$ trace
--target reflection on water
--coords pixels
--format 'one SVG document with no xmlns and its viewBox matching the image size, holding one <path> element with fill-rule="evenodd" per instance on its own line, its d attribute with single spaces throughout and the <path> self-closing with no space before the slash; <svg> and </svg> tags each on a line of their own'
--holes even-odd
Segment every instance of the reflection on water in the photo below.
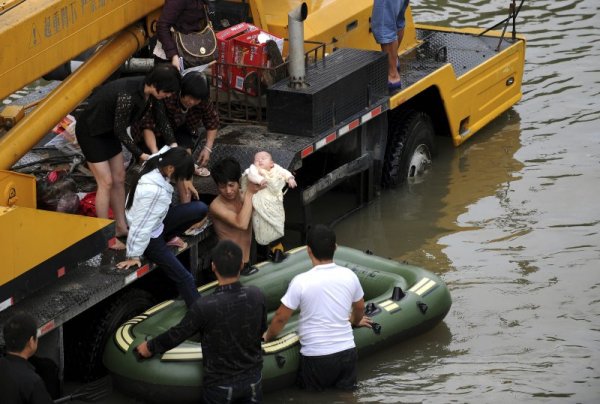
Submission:
<svg viewBox="0 0 600 404">
<path fill-rule="evenodd" d="M 309 396 L 291 389 L 267 396 L 267 402 L 419 402 L 436 403 L 459 402 L 600 402 L 599 366 L 600 282 L 596 267 L 600 259 L 600 130 L 600 2 L 593 0 L 524 2 L 519 29 L 528 39 L 523 100 L 458 150 L 444 142 L 425 183 L 387 192 L 366 209 L 336 225 L 339 242 L 424 266 L 442 275 L 450 287 L 454 304 L 444 323 L 423 336 L 361 360 L 361 388 L 350 400 L 335 393 Z M 451 26 L 489 26 L 498 21 L 497 9 L 505 9 L 509 1 L 426 1 L 412 2 L 416 20 Z"/>
<path fill-rule="evenodd" d="M 455 219 L 466 211 L 468 205 L 485 197 L 506 194 L 512 181 L 518 179 L 512 175 L 524 166 L 513 157 L 520 146 L 519 138 L 520 134 L 519 115 L 511 110 L 482 130 L 475 140 L 455 150 L 448 139 L 439 139 L 437 156 L 434 164 L 423 183 L 408 186 L 400 189 L 387 191 L 367 209 L 358 212 L 350 219 L 339 224 L 336 229 L 340 243 L 358 245 L 363 249 L 368 249 L 378 254 L 445 271 L 450 265 L 442 251 L 443 245 L 438 243 L 439 235 L 450 234 L 460 229 Z"/>
</svg>

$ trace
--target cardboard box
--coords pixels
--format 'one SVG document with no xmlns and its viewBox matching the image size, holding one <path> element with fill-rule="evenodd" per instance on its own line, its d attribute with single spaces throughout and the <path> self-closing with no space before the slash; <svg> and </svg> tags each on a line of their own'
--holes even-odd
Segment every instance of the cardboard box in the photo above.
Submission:
<svg viewBox="0 0 600 404">
<path fill-rule="evenodd" d="M 228 68 L 225 64 L 233 62 L 233 39 L 238 36 L 253 31 L 258 30 L 258 28 L 253 25 L 245 23 L 238 24 L 216 33 L 218 57 L 217 58 L 217 63 L 213 67 L 213 73 L 217 78 L 217 86 L 222 89 L 227 89 L 230 81 Z"/>
<path fill-rule="evenodd" d="M 61 136 L 71 143 L 77 143 L 77 140 L 75 134 L 76 120 L 73 116 L 69 114 L 63 118 L 59 122 L 51 131 L 56 134 Z"/>
<path fill-rule="evenodd" d="M 269 39 L 275 41 L 281 53 L 283 49 L 283 39 L 261 30 L 254 30 L 234 38 L 233 43 L 233 63 L 237 65 L 246 65 L 244 66 L 232 66 L 229 85 L 239 91 L 246 92 L 251 95 L 257 95 L 257 90 L 258 82 L 248 88 L 244 88 L 244 82 L 249 75 L 255 74 L 258 81 L 263 72 L 258 73 L 259 68 L 266 68 L 270 67 L 270 63 L 266 49 L 266 43 Z M 256 66 L 257 68 L 247 67 L 249 66 Z"/>
</svg>

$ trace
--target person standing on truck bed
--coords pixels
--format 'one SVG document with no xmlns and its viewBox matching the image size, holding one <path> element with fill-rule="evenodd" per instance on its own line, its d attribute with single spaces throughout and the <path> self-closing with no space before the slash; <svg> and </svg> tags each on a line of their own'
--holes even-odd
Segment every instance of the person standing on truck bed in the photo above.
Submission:
<svg viewBox="0 0 600 404">
<path fill-rule="evenodd" d="M 242 248 L 244 267 L 241 273 L 245 275 L 252 271 L 250 264 L 250 252 L 252 240 L 252 227 L 251 220 L 253 208 L 252 203 L 252 196 L 265 186 L 249 183 L 245 193 L 240 192 L 241 167 L 238 161 L 232 158 L 225 158 L 213 165 L 211 174 L 219 193 L 209 206 L 209 215 L 212 221 L 215 232 L 220 240 L 232 240 Z"/>
<path fill-rule="evenodd" d="M 300 310 L 298 333 L 300 338 L 300 364 L 298 374 L 298 384 L 306 390 L 321 391 L 329 387 L 347 390 L 355 390 L 357 378 L 356 367 L 357 355 L 352 327 L 371 327 L 371 319 L 364 315 L 364 294 L 358 278 L 354 272 L 347 268 L 335 264 L 333 258 L 336 247 L 336 237 L 334 232 L 325 225 L 316 225 L 309 230 L 307 237 L 307 251 L 314 268 L 293 277 L 264 337 L 265 342 L 274 339 L 282 330 L 295 310 Z"/>
<path fill-rule="evenodd" d="M 203 296 L 190 309 L 180 323 L 155 338 L 140 344 L 136 349 L 138 355 L 145 358 L 168 351 L 193 335 L 199 332 L 202 347 L 204 376 L 202 382 L 203 403 L 262 403 L 262 362 L 261 337 L 267 325 L 265 298 L 262 292 L 256 286 L 242 286 L 239 281 L 242 264 L 242 252 L 239 246 L 229 240 L 218 241 L 212 252 L 212 270 L 218 279 L 218 285 L 212 294 Z"/>
<path fill-rule="evenodd" d="M 180 92 L 157 103 L 158 107 L 165 108 L 168 119 L 175 136 L 178 146 L 185 147 L 191 153 L 198 137 L 197 131 L 202 123 L 206 129 L 206 141 L 198 157 L 197 163 L 200 167 L 195 170 L 195 174 L 205 176 L 211 173 L 205 168 L 209 161 L 213 146 L 219 126 L 219 114 L 209 98 L 210 91 L 207 78 L 203 73 L 191 71 L 182 77 Z M 155 154 L 165 143 L 165 139 L 157 128 L 155 114 L 151 111 L 132 127 L 132 135 L 138 144 L 145 152 Z M 180 193 L 183 202 L 189 202 L 191 195 L 180 188 Z"/>
<path fill-rule="evenodd" d="M 3 332 L 7 353 L 5 357 L 0 358 L 0 401 L 4 404 L 49 404 L 53 402 L 41 378 L 35 371 L 33 366 L 27 360 L 36 353 L 38 345 L 36 321 L 29 314 L 19 313 L 10 318 L 4 325 Z"/>
<path fill-rule="evenodd" d="M 77 120 L 76 127 L 76 136 L 79 144 L 97 183 L 97 188 L 95 204 L 97 218 L 108 218 L 109 205 L 113 210 L 116 223 L 116 237 L 126 236 L 128 230 L 125 215 L 125 168 L 121 143 L 137 158 L 144 161 L 150 156 L 138 147 L 128 133 L 128 127 L 143 116 L 146 110 L 152 107 L 153 100 L 162 99 L 180 90 L 180 73 L 170 65 L 165 64 L 156 67 L 144 77 L 123 78 L 105 84 L 94 91 L 83 111 Z M 167 143 L 176 146 L 175 138 L 164 113 L 158 120 L 158 125 L 162 128 Z M 124 249 L 123 243 L 118 240 L 113 249 Z"/>
<path fill-rule="evenodd" d="M 147 160 L 138 177 L 132 181 L 127 200 L 127 218 L 130 226 L 127 241 L 126 260 L 117 264 L 117 268 L 126 269 L 132 266 L 141 266 L 141 258 L 142 254 L 165 271 L 167 276 L 175 283 L 180 294 L 189 308 L 199 296 L 193 276 L 183 265 L 169 247 L 167 241 L 184 232 L 191 226 L 203 219 L 207 213 L 207 207 L 201 200 L 171 206 L 173 187 L 169 181 L 188 180 L 192 177 L 194 168 L 193 157 L 183 148 L 176 146 Z"/>
<path fill-rule="evenodd" d="M 157 43 L 153 50 L 155 58 L 155 63 L 170 63 L 175 67 L 180 69 L 180 56 L 171 29 L 172 28 L 184 34 L 199 31 L 206 26 L 208 19 L 205 10 L 205 6 L 209 2 L 204 0 L 166 0 L 156 25 Z"/>
<path fill-rule="evenodd" d="M 398 69 L 398 49 L 403 37 L 405 22 L 405 13 L 410 0 L 374 0 L 371 22 L 372 31 L 376 41 L 381 47 L 382 51 L 386 53 L 388 58 L 388 87 L 390 91 L 395 91 L 401 88 L 401 81 Z"/>
</svg>

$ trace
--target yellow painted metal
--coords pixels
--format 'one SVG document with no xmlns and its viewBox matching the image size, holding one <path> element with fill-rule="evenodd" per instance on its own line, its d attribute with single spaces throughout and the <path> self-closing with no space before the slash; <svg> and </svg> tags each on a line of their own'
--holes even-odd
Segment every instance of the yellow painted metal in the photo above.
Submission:
<svg viewBox="0 0 600 404">
<path fill-rule="evenodd" d="M 253 23 L 258 27 L 268 31 L 268 24 L 266 18 L 265 8 L 262 0 L 253 0 L 249 2 L 250 10 L 251 14 L 253 18 Z M 287 10 L 291 10 L 293 8 L 287 8 Z M 281 3 L 286 3 L 285 1 L 281 1 Z M 268 4 L 267 7 L 271 6 L 273 5 Z"/>
<path fill-rule="evenodd" d="M 393 109 L 433 87 L 439 92 L 446 114 L 454 146 L 460 145 L 483 127 L 520 100 L 522 96 L 521 92 L 525 52 L 525 42 L 522 38 L 518 41 L 458 78 L 450 62 L 420 81 L 393 95 L 389 100 L 390 109 Z M 465 29 L 459 30 L 417 25 L 417 27 L 449 32 L 459 32 L 475 34 L 482 30 L 476 29 Z M 467 125 L 462 128 L 460 126 L 462 120 L 468 121 Z M 493 31 L 489 36 L 498 36 L 501 34 Z"/>
<path fill-rule="evenodd" d="M 0 170 L 0 206 L 8 207 L 19 206 L 32 208 L 36 208 L 36 180 L 34 176 L 8 171 Z M 1 228 L 4 230 L 8 229 L 0 219 Z"/>
<path fill-rule="evenodd" d="M 330 0 L 315 0 L 306 2 L 308 7 L 308 16 L 304 24 L 305 40 L 322 42 L 327 44 L 327 51 L 331 52 L 336 48 L 354 48 L 372 50 L 381 50 L 370 31 L 370 20 L 373 0 L 354 0 L 350 1 Z M 249 2 L 254 21 L 256 25 L 278 36 L 287 38 L 287 16 L 289 11 L 299 6 L 304 1 L 298 0 L 254 0 Z M 407 21 L 402 48 L 413 47 L 416 43 L 416 37 L 411 12 L 407 11 Z"/>
<path fill-rule="evenodd" d="M 423 79 L 391 97 L 389 105 L 392 110 L 434 86 L 439 92 L 444 106 L 454 145 L 458 146 L 484 126 L 518 101 L 521 97 L 521 83 L 524 65 L 524 39 L 516 43 L 462 76 L 458 78 L 449 63 Z M 373 0 L 340 1 L 336 0 L 316 0 L 306 2 L 309 10 L 305 25 L 305 40 L 319 41 L 327 44 L 327 51 L 331 52 L 336 48 L 350 47 L 371 50 L 380 50 L 370 30 L 370 20 Z M 287 13 L 302 3 L 302 0 L 256 0 L 250 2 L 252 13 L 261 13 L 259 18 L 254 18 L 263 28 L 281 37 L 287 37 Z M 404 37 L 399 50 L 400 54 L 417 46 L 419 42 L 416 37 L 416 28 L 475 35 L 483 30 L 476 28 L 457 29 L 414 24 L 410 6 L 406 14 L 406 24 Z M 486 36 L 499 36 L 501 32 L 488 32 Z M 513 84 L 507 85 L 507 80 L 513 80 Z M 459 125 L 465 120 L 462 130 Z"/>
<path fill-rule="evenodd" d="M 25 110 L 24 106 L 20 105 L 7 105 L 0 113 L 0 127 L 11 128 L 19 121 L 23 118 L 25 114 Z"/>
<path fill-rule="evenodd" d="M 97 51 L 94 55 L 50 93 L 39 105 L 0 140 L 0 169 L 7 169 L 36 144 L 55 124 L 72 110 L 111 74 L 145 42 L 145 32 L 141 27 L 132 26 L 124 31 Z"/>
<path fill-rule="evenodd" d="M 144 17 L 152 11 L 161 7 L 165 0 L 88 0 L 84 1 L 62 0 L 27 0 L 0 15 L 0 47 L 2 55 L 0 59 L 0 99 L 4 98 L 16 90 L 21 88 L 57 67 Z"/>
<path fill-rule="evenodd" d="M 5 0 L 1 2 L 0 3 L 0 14 L 5 12 L 23 2 L 25 0 Z"/>
<path fill-rule="evenodd" d="M 2 259 L 2 269 L 0 273 L 0 285 L 11 280 L 53 257 L 70 246 L 101 229 L 112 224 L 112 220 L 93 218 L 84 216 L 46 211 L 23 207 L 0 207 L 0 255 Z M 70 262 L 57 263 L 57 270 L 62 266 L 74 263 Z"/>
</svg>

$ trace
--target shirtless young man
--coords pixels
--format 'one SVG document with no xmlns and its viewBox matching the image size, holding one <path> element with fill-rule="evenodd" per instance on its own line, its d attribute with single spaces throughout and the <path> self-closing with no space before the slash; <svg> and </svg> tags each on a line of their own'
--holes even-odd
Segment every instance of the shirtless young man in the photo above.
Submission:
<svg viewBox="0 0 600 404">
<path fill-rule="evenodd" d="M 252 240 L 252 226 L 251 222 L 252 212 L 252 196 L 261 189 L 260 185 L 249 183 L 246 191 L 242 196 L 240 189 L 241 166 L 234 158 L 225 158 L 213 165 L 211 175 L 217 186 L 218 194 L 209 207 L 209 215 L 213 223 L 214 228 L 219 240 L 232 240 L 242 248 L 244 267 L 241 274 L 248 273 L 250 266 L 250 252 Z"/>
</svg>

